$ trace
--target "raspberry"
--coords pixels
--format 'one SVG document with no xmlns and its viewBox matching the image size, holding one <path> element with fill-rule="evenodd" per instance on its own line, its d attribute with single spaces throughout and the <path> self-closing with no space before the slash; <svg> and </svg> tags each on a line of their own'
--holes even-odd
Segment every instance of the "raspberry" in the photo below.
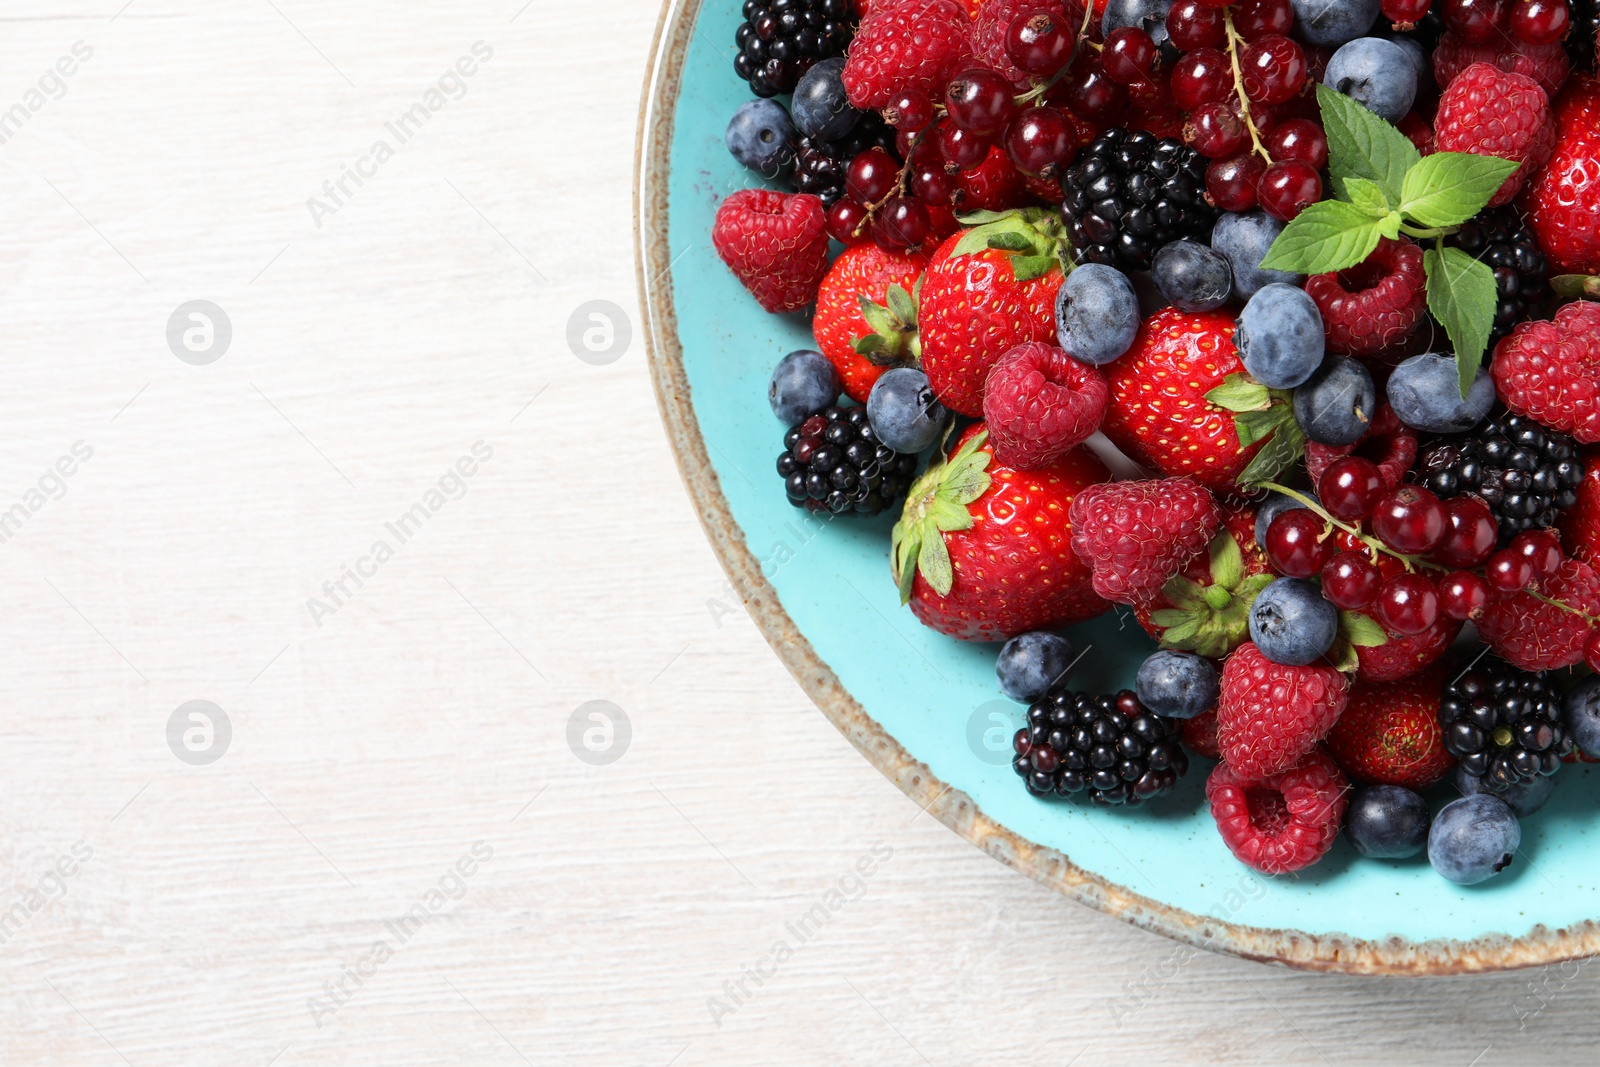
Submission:
<svg viewBox="0 0 1600 1067">
<path fill-rule="evenodd" d="M 1540 590 L 1544 600 L 1525 590 L 1493 597 L 1477 625 L 1481 636 L 1501 657 L 1522 670 L 1534 671 L 1571 666 L 1583 660 L 1584 644 L 1592 630 L 1591 618 L 1600 618 L 1600 576 L 1587 564 L 1567 559 L 1554 577 L 1544 582 Z M 1546 600 L 1559 600 L 1566 608 L 1551 604 Z"/>
<path fill-rule="evenodd" d="M 1600 82 L 1587 76 L 1576 79 L 1572 87 L 1558 100 L 1556 112 L 1557 143 L 1545 168 L 1533 178 L 1523 199 L 1528 223 L 1555 272 L 1600 273 L 1600 228 L 1594 224 L 1600 210 L 1600 128 Z"/>
<path fill-rule="evenodd" d="M 1218 712 L 1218 741 L 1225 760 L 1243 780 L 1258 780 L 1280 773 L 1295 764 L 1325 736 L 1337 720 L 1348 700 L 1349 680 L 1342 672 L 1325 665 L 1292 666 L 1273 663 L 1249 641 L 1234 651 L 1224 663 Z"/>
<path fill-rule="evenodd" d="M 1093 570 L 1093 589 L 1102 598 L 1138 606 L 1155 599 L 1164 583 L 1205 548 L 1222 523 L 1222 514 L 1209 491 L 1195 480 L 1185 477 L 1146 481 L 1128 481 L 1090 486 L 1073 499 L 1069 514 L 1075 553 Z"/>
<path fill-rule="evenodd" d="M 1374 356 L 1409 336 L 1426 310 L 1425 280 L 1422 250 L 1409 240 L 1383 239 L 1364 262 L 1344 271 L 1314 275 L 1307 279 L 1304 287 L 1321 312 L 1329 350 L 1343 355 Z"/>
<path fill-rule="evenodd" d="M 1600 440 L 1600 304 L 1580 300 L 1562 307 L 1551 321 L 1538 321 L 1520 324 L 1497 347 L 1491 370 L 1497 391 L 1507 407 L 1546 426 L 1570 434 L 1583 444 Z"/>
<path fill-rule="evenodd" d="M 988 0 L 981 8 L 971 28 L 971 38 L 973 55 L 979 63 L 996 72 L 1020 88 L 1026 88 L 1030 82 L 1030 75 L 1016 66 L 1007 53 L 1006 44 L 1007 34 L 1014 20 L 1023 15 L 1044 12 L 1057 17 L 1061 23 L 1076 26 L 1076 22 L 1070 22 L 1063 0 Z"/>
<path fill-rule="evenodd" d="M 1319 751 L 1311 751 L 1290 769 L 1254 783 L 1223 762 L 1214 769 L 1206 784 L 1207 799 L 1222 838 L 1235 857 L 1247 865 L 1270 875 L 1294 872 L 1315 863 L 1331 848 L 1337 837 L 1347 803 L 1349 782 L 1332 760 Z"/>
<path fill-rule="evenodd" d="M 1101 371 L 1073 359 L 1058 348 L 1039 342 L 1027 342 L 1008 350 L 990 370 L 986 380 L 983 407 L 995 461 L 1017 470 L 1038 469 L 1088 438 L 1098 429 L 1110 394 Z"/>
<path fill-rule="evenodd" d="M 1401 484 L 1417 455 L 1418 441 L 1414 431 L 1403 425 L 1388 404 L 1381 401 L 1366 436 L 1354 445 L 1331 446 L 1309 441 L 1306 447 L 1307 472 L 1314 483 L 1319 483 L 1328 466 L 1336 459 L 1349 455 L 1357 455 L 1375 463 L 1387 489 L 1393 489 Z"/>
<path fill-rule="evenodd" d="M 1545 163 L 1554 147 L 1555 129 L 1546 93 L 1534 79 L 1522 74 L 1504 72 L 1489 63 L 1475 63 L 1461 72 L 1442 95 L 1435 121 L 1437 149 L 1493 156 L 1522 163 L 1487 204 L 1492 208 L 1508 203 L 1521 188 L 1525 177 Z"/>
<path fill-rule="evenodd" d="M 955 72 L 971 59 L 970 24 L 965 8 L 954 0 L 905 0 L 893 5 L 876 5 L 860 26 L 843 71 L 843 81 L 851 105 L 864 110 L 886 107 L 897 94 L 907 92 L 940 93 Z"/>
<path fill-rule="evenodd" d="M 1531 45 L 1507 38 L 1500 44 L 1468 44 L 1451 32 L 1445 32 L 1433 54 L 1433 69 L 1436 82 L 1442 91 L 1446 90 L 1457 76 L 1475 63 L 1489 63 L 1503 71 L 1526 75 L 1537 82 L 1550 99 L 1554 99 L 1570 73 L 1570 63 L 1561 42 L 1554 42 L 1543 45 Z"/>
<path fill-rule="evenodd" d="M 718 208 L 712 232 L 713 243 L 719 255 L 767 312 L 794 312 L 813 302 L 828 267 L 829 236 L 826 231 L 826 213 L 820 198 L 805 194 L 790 195 L 761 189 L 743 189 L 729 196 Z"/>
<path fill-rule="evenodd" d="M 1391 682 L 1410 677 L 1436 662 L 1443 656 L 1462 628 L 1463 623 L 1441 614 L 1429 628 L 1412 635 L 1389 635 L 1387 643 L 1377 646 L 1360 646 L 1356 648 L 1358 667 L 1356 677 L 1359 682 Z"/>
</svg>

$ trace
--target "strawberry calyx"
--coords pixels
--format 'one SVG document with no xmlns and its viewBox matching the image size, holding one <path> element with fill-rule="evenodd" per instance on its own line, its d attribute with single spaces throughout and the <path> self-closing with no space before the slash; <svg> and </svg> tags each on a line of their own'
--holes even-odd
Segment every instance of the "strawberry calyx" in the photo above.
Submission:
<svg viewBox="0 0 1600 1067">
<path fill-rule="evenodd" d="M 959 221 L 972 227 L 964 234 L 951 253 L 953 257 L 973 254 L 989 250 L 998 250 L 1010 256 L 1013 275 L 1020 282 L 1042 277 L 1053 269 L 1068 273 L 1074 268 L 1066 225 L 1059 211 L 1041 207 L 1027 207 L 1001 212 L 982 210 L 959 216 Z"/>
<path fill-rule="evenodd" d="M 1354 675 L 1359 668 L 1358 647 L 1378 647 L 1388 643 L 1389 635 L 1378 622 L 1366 614 L 1348 610 L 1340 610 L 1337 637 L 1326 655 L 1327 661 L 1334 667 L 1344 673 Z"/>
<path fill-rule="evenodd" d="M 853 340 L 851 348 L 877 366 L 897 366 L 916 365 L 920 363 L 921 347 L 917 324 L 922 279 L 920 276 L 910 291 L 897 284 L 888 285 L 884 304 L 878 304 L 864 294 L 857 296 L 861 313 L 872 331 Z"/>
<path fill-rule="evenodd" d="M 1204 585 L 1182 575 L 1171 577 L 1162 587 L 1162 595 L 1170 606 L 1151 612 L 1150 623 L 1163 629 L 1160 640 L 1161 648 L 1190 651 L 1212 658 L 1222 658 L 1248 639 L 1249 612 L 1257 596 L 1274 579 L 1271 574 L 1246 575 L 1241 551 L 1232 534 L 1225 529 L 1215 535 L 1207 546 L 1212 584 Z"/>
<path fill-rule="evenodd" d="M 1307 440 L 1294 414 L 1292 391 L 1269 389 L 1242 371 L 1227 376 L 1222 383 L 1204 394 L 1207 401 L 1234 414 L 1234 424 L 1241 450 L 1259 442 L 1266 442 L 1236 478 L 1237 485 L 1254 488 L 1269 481 L 1294 464 L 1304 452 Z"/>
<path fill-rule="evenodd" d="M 1550 278 L 1549 283 L 1559 301 L 1564 303 L 1579 299 L 1600 300 L 1600 276 L 1584 274 L 1563 274 Z"/>
<path fill-rule="evenodd" d="M 891 562 L 902 604 L 909 602 L 916 573 L 920 572 L 931 588 L 942 597 L 948 594 L 953 586 L 953 570 L 943 533 L 968 529 L 975 521 L 967 507 L 985 493 L 993 480 L 987 469 L 992 456 L 983 446 L 988 438 L 987 430 L 980 430 L 947 458 L 934 463 L 911 486 L 900 518 L 891 531 Z"/>
</svg>

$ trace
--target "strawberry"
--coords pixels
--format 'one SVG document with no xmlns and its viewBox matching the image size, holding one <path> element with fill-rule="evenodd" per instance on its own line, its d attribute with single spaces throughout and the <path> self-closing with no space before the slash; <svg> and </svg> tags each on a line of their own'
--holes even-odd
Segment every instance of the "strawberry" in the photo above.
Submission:
<svg viewBox="0 0 1600 1067">
<path fill-rule="evenodd" d="M 1527 221 L 1551 264 L 1552 272 L 1600 273 L 1600 227 L 1594 224 L 1600 216 L 1600 101 L 1600 80 L 1580 75 L 1556 101 L 1556 138 L 1554 150 L 1545 166 L 1527 185 L 1523 199 Z"/>
<path fill-rule="evenodd" d="M 1510 410 L 1572 435 L 1582 443 L 1600 442 L 1600 304 L 1579 300 L 1560 308 L 1553 321 L 1522 322 L 1497 346 L 1491 371 L 1498 394 Z M 1600 171 L 1600 162 L 1589 164 Z"/>
<path fill-rule="evenodd" d="M 971 59 L 970 22 L 966 9 L 954 0 L 876 0 L 869 15 L 863 19 L 850 50 L 841 76 L 851 105 L 862 110 L 885 108 L 898 93 L 922 92 L 936 98 L 953 75 Z"/>
<path fill-rule="evenodd" d="M 1570 559 L 1563 562 L 1558 572 L 1539 588 L 1493 597 L 1477 624 L 1481 638 L 1499 655 L 1518 669 L 1533 671 L 1571 666 L 1583 660 L 1584 645 L 1600 616 L 1600 575 L 1587 564 Z"/>
<path fill-rule="evenodd" d="M 1285 771 L 1307 754 L 1328 733 L 1346 706 L 1349 690 L 1349 679 L 1340 671 L 1326 665 L 1291 666 L 1272 663 L 1248 640 L 1230 654 L 1222 668 L 1217 737 L 1225 762 L 1241 780 L 1260 780 Z"/>
<path fill-rule="evenodd" d="M 835 260 L 819 287 L 813 330 L 818 349 L 832 362 L 840 377 L 848 397 L 865 404 L 873 384 L 890 367 L 915 363 L 921 350 L 916 328 L 916 294 L 928 258 L 925 254 L 884 251 L 869 239 L 852 244 Z"/>
<path fill-rule="evenodd" d="M 1563 513 L 1559 521 L 1563 542 L 1567 555 L 1593 566 L 1600 562 L 1600 446 L 1583 449 L 1582 457 L 1585 473 L 1577 491 L 1577 502 Z"/>
<path fill-rule="evenodd" d="M 1432 626 L 1418 634 L 1405 636 L 1389 633 L 1385 644 L 1356 646 L 1357 665 L 1356 678 L 1361 683 L 1392 682 L 1412 676 L 1442 658 L 1464 625 L 1441 614 Z"/>
<path fill-rule="evenodd" d="M 1445 750 L 1438 715 L 1445 678 L 1445 666 L 1437 664 L 1401 682 L 1378 684 L 1359 682 L 1352 688 L 1346 708 L 1327 737 L 1327 750 L 1351 777 L 1365 784 L 1392 784 L 1418 791 L 1440 780 L 1456 762 Z"/>
<path fill-rule="evenodd" d="M 1094 592 L 1105 599 L 1137 606 L 1149 605 L 1171 577 L 1203 551 L 1221 524 L 1222 515 L 1209 491 L 1189 477 L 1153 481 L 1125 481 L 1087 487 L 1074 498 L 1069 515 L 1074 552 L 1092 569 Z"/>
<path fill-rule="evenodd" d="M 1271 391 L 1247 378 L 1232 341 L 1234 321 L 1230 312 L 1191 313 L 1168 307 L 1145 319 L 1129 351 L 1106 368 L 1112 396 L 1101 431 L 1126 454 L 1168 476 L 1190 475 L 1212 489 L 1232 489 L 1236 481 L 1266 480 L 1297 458 L 1305 438 L 1294 419 L 1288 392 Z M 1249 445 L 1241 445 L 1240 429 L 1251 439 Z"/>
<path fill-rule="evenodd" d="M 1029 341 L 1055 342 L 1054 299 L 1064 279 L 1059 261 L 1066 233 L 1058 213 L 1040 207 L 1002 213 L 979 214 L 982 224 L 949 237 L 934 253 L 924 280 L 918 320 L 924 369 L 939 399 L 951 410 L 974 417 L 982 416 L 984 384 L 991 367 L 1007 350 Z"/>
<path fill-rule="evenodd" d="M 1072 501 L 1085 487 L 1109 479 L 1109 472 L 1091 452 L 1076 448 L 1041 470 L 1021 472 L 993 463 L 984 423 L 968 427 L 948 459 L 934 464 L 912 487 L 891 536 L 891 560 L 902 598 L 925 625 L 960 640 L 996 641 L 1029 631 L 1055 629 L 1099 615 L 1109 607 L 1092 589 L 1089 568 L 1073 553 L 1068 518 Z"/>
<path fill-rule="evenodd" d="M 743 189 L 729 196 L 718 208 L 712 232 L 713 244 L 718 254 L 766 311 L 775 313 L 797 311 L 813 302 L 826 270 L 829 239 L 825 229 L 826 215 L 822 200 L 809 194 L 785 194 L 763 189 Z"/>
<path fill-rule="evenodd" d="M 1554 146 L 1555 129 L 1545 91 L 1531 76 L 1503 71 L 1488 63 L 1475 63 L 1461 72 L 1442 95 L 1435 121 L 1438 150 L 1495 156 L 1522 164 L 1487 203 L 1490 208 L 1511 202 L 1527 176 L 1544 164 Z"/>
<path fill-rule="evenodd" d="M 1016 207 L 1026 199 L 1027 186 L 1024 177 L 1016 167 L 1009 154 L 998 146 L 991 146 L 984 160 L 975 167 L 958 173 L 955 178 L 960 189 L 958 202 L 964 212 L 987 211 L 1000 212 Z"/>
<path fill-rule="evenodd" d="M 1212 658 L 1222 658 L 1239 646 L 1248 637 L 1248 613 L 1258 593 L 1275 578 L 1254 535 L 1256 508 L 1248 505 L 1223 505 L 1223 526 L 1210 541 L 1208 548 L 1162 586 L 1159 596 L 1148 606 L 1134 609 L 1139 624 L 1166 648 L 1188 650 Z"/>
</svg>

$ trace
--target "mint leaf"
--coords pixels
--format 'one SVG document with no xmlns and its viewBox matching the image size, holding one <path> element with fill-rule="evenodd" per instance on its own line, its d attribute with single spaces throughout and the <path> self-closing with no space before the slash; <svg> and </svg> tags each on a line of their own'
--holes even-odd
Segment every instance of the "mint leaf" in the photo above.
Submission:
<svg viewBox="0 0 1600 1067">
<path fill-rule="evenodd" d="M 1317 85 L 1317 97 L 1329 146 L 1329 165 L 1336 189 L 1343 188 L 1343 179 L 1359 178 L 1373 181 L 1381 187 L 1391 204 L 1399 203 L 1404 176 L 1422 157 L 1412 142 L 1391 125 L 1348 97 L 1325 86 Z"/>
<path fill-rule="evenodd" d="M 1483 357 L 1493 322 L 1497 300 L 1497 289 L 1493 274 L 1488 266 L 1457 248 L 1451 247 L 1440 249 L 1436 247 L 1424 251 L 1428 309 L 1444 326 L 1454 346 L 1458 367 L 1461 395 L 1467 395 Z"/>
<path fill-rule="evenodd" d="M 1392 206 L 1382 187 L 1372 180 L 1351 177 L 1345 180 L 1344 188 L 1351 205 L 1375 219 L 1382 219 L 1392 213 Z"/>
<path fill-rule="evenodd" d="M 1391 211 L 1377 222 L 1378 231 L 1382 237 L 1386 237 L 1392 240 L 1398 239 L 1402 222 L 1402 217 L 1400 211 Z"/>
<path fill-rule="evenodd" d="M 1457 152 L 1439 152 L 1424 158 L 1407 172 L 1402 183 L 1400 210 L 1418 223 L 1433 227 L 1453 226 L 1466 221 L 1483 209 L 1519 164 L 1499 157 Z"/>
<path fill-rule="evenodd" d="M 1380 222 L 1349 203 L 1330 199 L 1306 207 L 1279 235 L 1261 264 L 1262 268 L 1312 274 L 1341 270 L 1362 262 L 1376 248 L 1380 235 Z"/>
</svg>

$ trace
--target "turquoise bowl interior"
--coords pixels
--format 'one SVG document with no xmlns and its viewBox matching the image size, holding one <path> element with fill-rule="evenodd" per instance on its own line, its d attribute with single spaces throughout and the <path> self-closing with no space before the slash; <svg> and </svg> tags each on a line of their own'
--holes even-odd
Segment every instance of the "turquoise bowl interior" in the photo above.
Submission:
<svg viewBox="0 0 1600 1067">
<path fill-rule="evenodd" d="M 730 158 L 722 139 L 728 117 L 750 94 L 730 68 L 740 0 L 688 0 L 665 11 L 641 119 L 640 277 L 660 398 L 683 469 L 718 551 L 779 652 L 821 705 L 870 757 L 949 824 L 1007 862 L 1101 909 L 1207 948 L 1309 968 L 1371 973 L 1448 973 L 1525 966 L 1594 953 L 1600 946 L 1591 918 L 1600 912 L 1593 771 L 1568 766 L 1550 806 L 1525 822 L 1521 854 L 1508 873 L 1478 887 L 1458 887 L 1436 876 L 1424 860 L 1389 862 L 1361 859 L 1343 839 L 1321 863 L 1296 877 L 1259 877 L 1229 855 L 1206 809 L 1202 787 L 1211 763 L 1199 757 L 1175 794 L 1133 813 L 1031 798 L 1008 766 L 1009 738 L 1025 711 L 999 693 L 992 667 L 998 646 L 960 643 L 923 628 L 898 601 L 887 559 L 890 518 L 817 520 L 787 505 L 773 467 L 783 432 L 765 402 L 767 377 L 781 354 L 813 343 L 804 317 L 766 315 L 719 261 L 708 239 L 715 210 L 726 194 L 759 181 Z M 1108 614 L 1071 632 L 1080 649 L 1092 646 L 1074 674 L 1075 685 L 1101 691 L 1131 686 L 1137 666 L 1153 645 L 1131 620 Z M 907 758 L 926 773 L 906 776 Z"/>
</svg>

